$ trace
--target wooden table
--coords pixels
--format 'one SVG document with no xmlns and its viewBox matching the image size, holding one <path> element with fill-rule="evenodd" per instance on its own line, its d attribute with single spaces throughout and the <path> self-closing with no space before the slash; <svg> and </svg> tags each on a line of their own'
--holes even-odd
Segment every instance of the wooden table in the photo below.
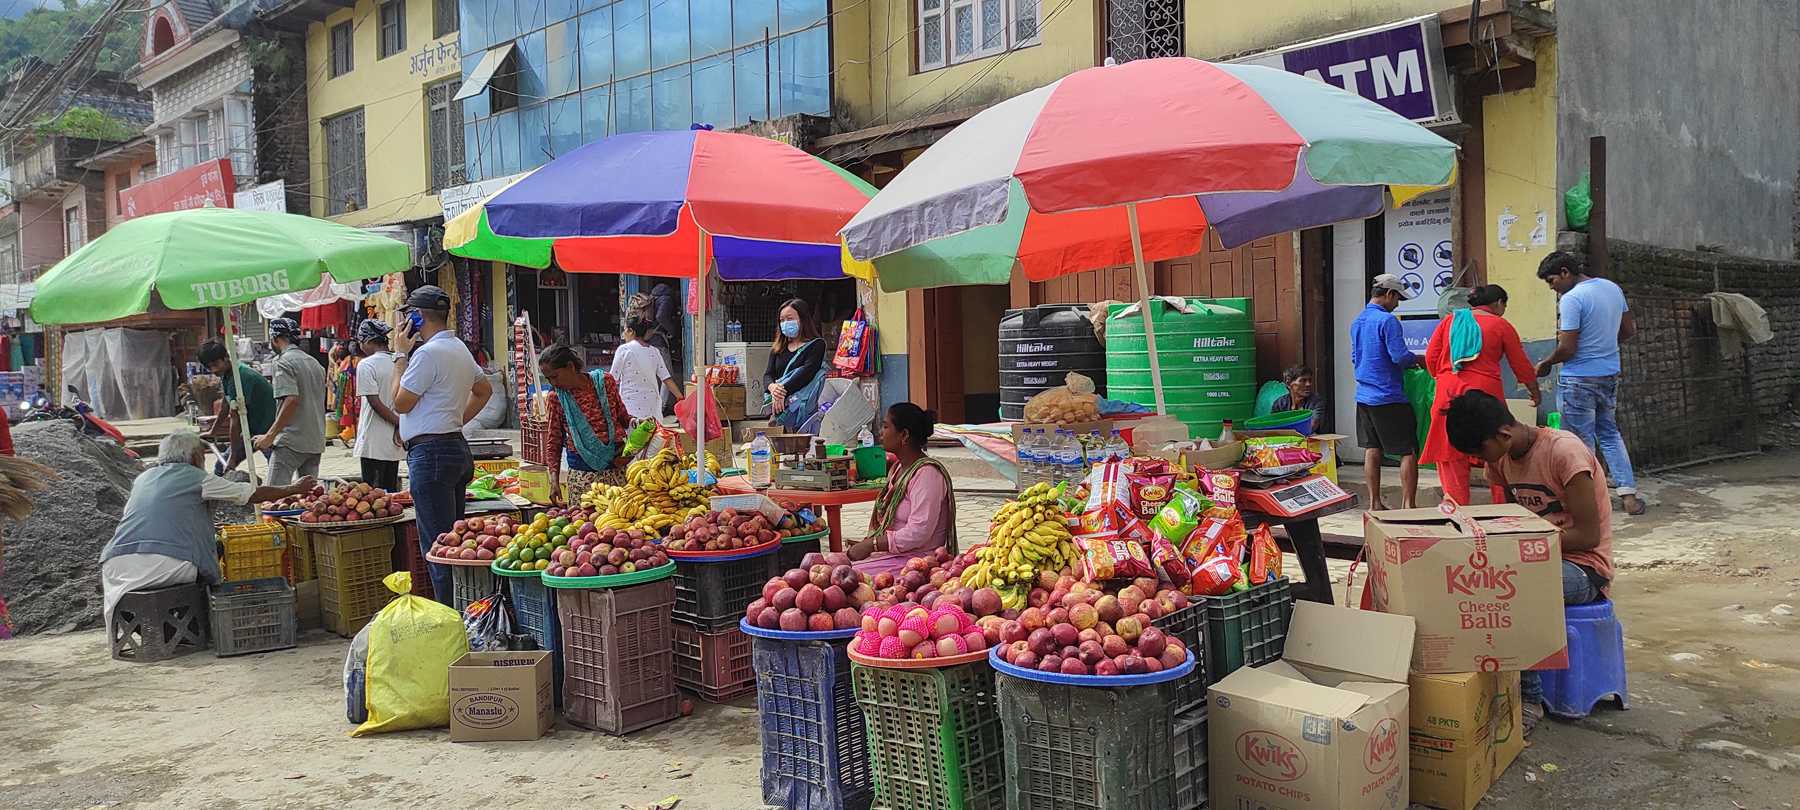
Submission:
<svg viewBox="0 0 1800 810">
<path fill-rule="evenodd" d="M 1299 559 L 1305 578 L 1304 586 L 1296 586 L 1295 597 L 1332 605 L 1331 583 L 1326 561 L 1327 552 L 1319 525 L 1319 518 L 1359 509 L 1359 499 L 1354 493 L 1345 501 L 1305 512 L 1293 517 L 1283 517 L 1259 512 L 1239 505 L 1247 530 L 1265 525 L 1282 527 L 1291 543 L 1291 549 Z"/>
<path fill-rule="evenodd" d="M 745 476 L 727 476 L 719 480 L 715 488 L 719 494 L 761 494 L 773 499 L 823 507 L 827 517 L 830 550 L 837 553 L 843 551 L 843 541 L 841 512 L 844 505 L 877 501 L 880 494 L 880 488 L 857 488 L 833 491 L 822 491 L 776 488 L 772 487 L 757 489 Z"/>
</svg>

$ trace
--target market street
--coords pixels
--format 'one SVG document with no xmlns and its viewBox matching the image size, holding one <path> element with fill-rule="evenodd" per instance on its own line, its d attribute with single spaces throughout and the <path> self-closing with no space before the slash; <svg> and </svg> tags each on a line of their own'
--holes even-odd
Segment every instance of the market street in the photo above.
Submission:
<svg viewBox="0 0 1800 810">
<path fill-rule="evenodd" d="M 352 741 L 342 715 L 341 673 L 347 640 L 314 630 L 298 649 L 227 659 L 198 654 L 149 668 L 107 659 L 100 631 L 23 638 L 0 646 L 0 672 L 13 708 L 0 717 L 0 735 L 12 753 L 0 773 L 0 791 L 13 808 L 116 807 L 466 807 L 645 806 L 672 795 L 682 797 L 681 810 L 736 810 L 759 807 L 759 743 L 753 698 L 722 707 L 700 702 L 694 717 L 617 739 L 567 727 L 535 742 L 447 745 L 441 731 L 406 732 Z M 1614 590 L 1627 637 L 1633 707 L 1624 714 L 1605 707 L 1580 723 L 1547 722 L 1491 792 L 1488 807 L 1792 809 L 1800 790 L 1800 647 L 1793 643 L 1800 600 L 1800 556 L 1790 528 L 1800 522 L 1798 452 L 1790 451 L 1667 474 L 1645 482 L 1652 515 L 1620 521 L 1616 550 L 1621 571 Z M 959 517 L 966 530 L 999 503 L 998 498 L 959 498 Z M 846 511 L 846 521 L 862 520 L 867 512 Z"/>
</svg>

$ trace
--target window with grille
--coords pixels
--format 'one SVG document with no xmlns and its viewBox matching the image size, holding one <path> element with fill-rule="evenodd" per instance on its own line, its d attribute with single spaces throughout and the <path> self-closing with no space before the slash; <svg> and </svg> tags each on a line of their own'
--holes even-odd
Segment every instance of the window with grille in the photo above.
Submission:
<svg viewBox="0 0 1800 810">
<path fill-rule="evenodd" d="M 465 153 L 462 103 L 452 99 L 461 81 L 457 78 L 428 86 L 425 90 L 427 114 L 427 145 L 430 164 L 430 190 L 434 192 L 446 187 L 466 183 Z"/>
<path fill-rule="evenodd" d="M 990 56 L 1009 50 L 1038 44 L 1041 40 L 1040 22 L 1041 0 L 917 0 L 918 69 L 928 70 Z"/>
<path fill-rule="evenodd" d="M 348 73 L 353 69 L 353 44 L 354 28 L 352 22 L 346 21 L 332 27 L 330 33 L 330 62 L 331 76 L 335 78 Z"/>
<path fill-rule="evenodd" d="M 1105 0 L 1105 54 L 1119 62 L 1148 58 L 1179 56 L 1184 55 L 1184 14 L 1182 0 Z"/>
<path fill-rule="evenodd" d="M 402 0 L 389 0 L 379 6 L 379 49 L 378 58 L 386 58 L 405 50 L 405 10 Z"/>
<path fill-rule="evenodd" d="M 460 27 L 459 6 L 459 0 L 434 0 L 433 37 L 440 38 L 458 31 Z"/>
<path fill-rule="evenodd" d="M 324 120 L 326 200 L 327 215 L 335 215 L 366 208 L 368 203 L 366 185 L 364 141 L 364 111 L 359 108 Z"/>
</svg>

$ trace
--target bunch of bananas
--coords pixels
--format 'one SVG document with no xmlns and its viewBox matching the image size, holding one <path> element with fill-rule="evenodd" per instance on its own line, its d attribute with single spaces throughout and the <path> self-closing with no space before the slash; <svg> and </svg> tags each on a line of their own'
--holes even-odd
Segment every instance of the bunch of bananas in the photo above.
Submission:
<svg viewBox="0 0 1800 810">
<path fill-rule="evenodd" d="M 1069 531 L 1059 499 L 1062 487 L 1040 482 L 1026 490 L 1017 499 L 1004 504 L 990 523 L 988 543 L 976 552 L 978 561 L 962 572 L 959 579 L 966 588 L 992 587 L 1000 594 L 1003 606 L 1008 609 L 1023 609 L 1040 571 L 1061 571 L 1075 566 L 1081 557 Z"/>
<path fill-rule="evenodd" d="M 688 481 L 688 472 L 692 467 L 692 458 L 684 457 L 675 447 L 665 447 L 654 455 L 632 461 L 626 468 L 626 485 L 622 487 L 596 483 L 582 497 L 582 504 L 596 510 L 595 525 L 601 529 L 632 529 L 659 534 L 676 523 L 708 512 L 710 488 Z M 708 453 L 708 467 L 716 475 L 719 470 L 717 458 Z"/>
</svg>

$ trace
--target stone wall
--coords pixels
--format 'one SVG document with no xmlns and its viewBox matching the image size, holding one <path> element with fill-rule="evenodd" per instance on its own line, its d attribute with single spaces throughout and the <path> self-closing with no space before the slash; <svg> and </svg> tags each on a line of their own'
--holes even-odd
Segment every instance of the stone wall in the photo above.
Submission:
<svg viewBox="0 0 1800 810">
<path fill-rule="evenodd" d="M 228 91 L 240 88 L 247 93 L 254 75 L 246 47 L 241 43 L 207 57 L 152 86 L 155 123 L 166 123 L 187 114 L 195 109 L 209 104 Z"/>
</svg>

